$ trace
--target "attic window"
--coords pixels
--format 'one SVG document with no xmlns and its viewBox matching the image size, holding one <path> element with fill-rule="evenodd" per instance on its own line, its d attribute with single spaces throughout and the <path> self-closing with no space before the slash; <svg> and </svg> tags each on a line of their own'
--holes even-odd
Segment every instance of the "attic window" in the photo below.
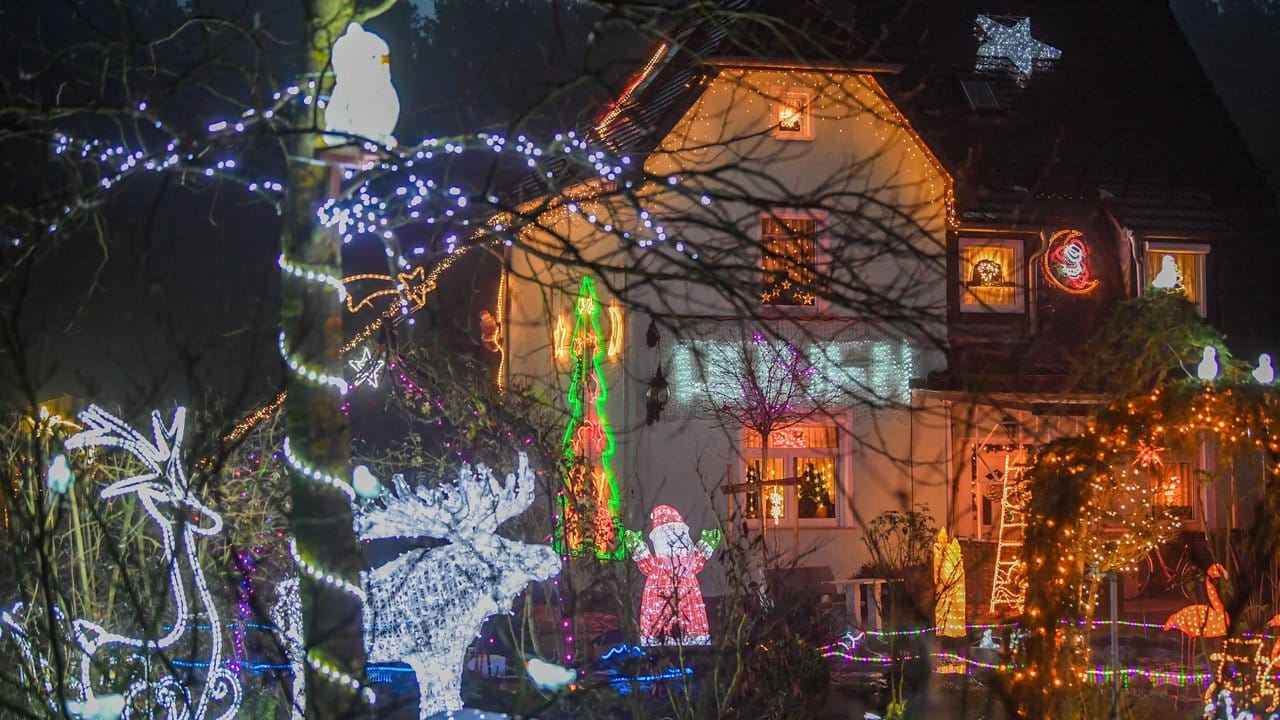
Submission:
<svg viewBox="0 0 1280 720">
<path fill-rule="evenodd" d="M 969 79 L 961 79 L 960 83 L 971 108 L 975 110 L 998 110 L 1000 106 L 989 84 L 985 80 Z"/>
<path fill-rule="evenodd" d="M 1022 272 L 1022 243 L 1015 239 L 961 238 L 959 242 L 959 263 L 961 274 L 960 311 L 965 312 L 1022 312 L 1024 279 Z"/>
<path fill-rule="evenodd" d="M 1194 243 L 1150 241 L 1146 243 L 1144 269 L 1147 287 L 1180 291 L 1196 306 L 1201 318 L 1206 316 L 1205 262 L 1209 247 L 1205 244 Z"/>
<path fill-rule="evenodd" d="M 809 140 L 813 138 L 811 110 L 813 95 L 811 90 L 803 88 L 785 89 L 775 88 L 773 92 L 773 110 L 771 114 L 772 132 L 775 138 L 787 140 Z"/>
</svg>

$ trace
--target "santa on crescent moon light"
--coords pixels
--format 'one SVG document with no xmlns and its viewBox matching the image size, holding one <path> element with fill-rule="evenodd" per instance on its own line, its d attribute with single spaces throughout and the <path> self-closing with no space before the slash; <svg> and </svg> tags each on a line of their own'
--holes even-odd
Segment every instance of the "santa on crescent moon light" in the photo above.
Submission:
<svg viewBox="0 0 1280 720">
<path fill-rule="evenodd" d="M 704 530 L 699 543 L 692 543 L 689 528 L 678 511 L 667 505 L 657 505 L 650 514 L 652 526 L 649 536 L 653 546 L 652 554 L 643 541 L 640 531 L 625 530 L 624 540 L 627 550 L 647 579 L 642 595 L 639 625 L 641 646 L 674 645 L 706 645 L 710 643 L 709 626 L 697 575 L 714 551 L 723 534 L 719 529 Z"/>
</svg>

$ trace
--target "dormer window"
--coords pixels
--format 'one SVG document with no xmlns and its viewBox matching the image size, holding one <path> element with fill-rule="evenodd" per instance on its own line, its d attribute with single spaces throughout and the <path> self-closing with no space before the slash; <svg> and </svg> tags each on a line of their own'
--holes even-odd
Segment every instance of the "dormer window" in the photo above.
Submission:
<svg viewBox="0 0 1280 720">
<path fill-rule="evenodd" d="M 1197 306 L 1200 316 L 1205 317 L 1207 313 L 1205 278 L 1205 263 L 1209 248 L 1207 244 L 1179 243 L 1150 241 L 1146 243 L 1144 265 L 1145 279 L 1144 286 L 1158 289 L 1181 291 Z"/>
<path fill-rule="evenodd" d="M 783 89 L 779 88 L 774 90 L 772 121 L 772 131 L 775 138 L 786 140 L 809 140 L 813 138 L 812 115 L 811 110 L 813 95 L 810 89 Z"/>
<path fill-rule="evenodd" d="M 959 245 L 960 288 L 960 309 L 964 312 L 1023 312 L 1023 279 L 1022 242 L 1015 239 L 996 239 L 960 238 Z"/>
</svg>

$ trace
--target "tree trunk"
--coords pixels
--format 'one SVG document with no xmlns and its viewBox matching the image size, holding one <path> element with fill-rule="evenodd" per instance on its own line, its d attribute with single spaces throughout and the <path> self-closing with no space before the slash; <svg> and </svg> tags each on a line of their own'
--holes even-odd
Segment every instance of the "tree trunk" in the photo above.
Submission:
<svg viewBox="0 0 1280 720">
<path fill-rule="evenodd" d="M 292 456 L 308 470 L 346 481 L 350 478 L 348 432 L 337 384 L 307 379 L 299 367 L 335 378 L 342 378 L 343 315 L 340 296 L 331 285 L 282 269 L 281 277 L 283 346 L 290 360 L 286 378 L 286 430 Z M 307 719 L 361 718 L 370 716 L 367 698 L 354 688 L 365 676 L 361 602 L 355 595 L 306 571 L 299 564 L 300 594 L 306 654 Z M 300 131 L 290 137 L 281 237 L 283 258 L 292 266 L 333 278 L 341 277 L 341 244 L 336 234 L 315 223 L 316 211 L 325 197 L 330 169 L 313 161 L 319 154 L 320 134 Z M 302 473 L 291 463 L 291 521 L 299 556 L 318 573 L 327 574 L 358 587 L 364 562 L 352 525 L 352 509 L 348 496 L 336 486 Z M 354 0 L 307 0 L 307 42 L 302 92 L 307 93 L 306 80 L 316 80 L 315 94 L 327 96 L 331 80 L 323 79 L 332 46 L 355 15 Z M 298 118 L 298 128 L 323 127 L 323 116 L 315 102 L 300 107 L 307 116 Z"/>
</svg>

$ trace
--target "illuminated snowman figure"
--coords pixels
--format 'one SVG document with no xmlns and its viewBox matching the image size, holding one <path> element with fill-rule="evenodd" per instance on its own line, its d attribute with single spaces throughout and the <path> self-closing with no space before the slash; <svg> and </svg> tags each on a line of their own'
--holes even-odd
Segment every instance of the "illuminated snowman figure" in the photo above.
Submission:
<svg viewBox="0 0 1280 720">
<path fill-rule="evenodd" d="M 696 575 L 713 553 L 723 533 L 715 529 L 705 530 L 696 546 L 691 540 L 689 528 L 678 511 L 667 505 L 658 505 L 650 514 L 652 529 L 649 536 L 653 546 L 652 555 L 641 538 L 639 531 L 626 531 L 624 542 L 640 570 L 647 577 L 642 596 L 639 623 L 642 646 L 669 645 L 706 645 L 710 643 L 709 627 L 702 595 Z"/>
<path fill-rule="evenodd" d="M 352 22 L 333 46 L 332 63 L 335 76 L 335 85 L 325 113 L 326 131 L 330 133 L 324 137 L 329 144 L 341 144 L 353 141 L 351 136 L 373 140 L 385 146 L 394 146 L 396 141 L 392 134 L 398 121 L 400 105 L 396 91 L 391 81 L 389 47 L 379 35 L 364 30 L 360 23 Z"/>
<path fill-rule="evenodd" d="M 1272 363 L 1272 357 L 1266 353 L 1261 353 L 1258 359 L 1258 367 L 1251 372 L 1256 381 L 1261 384 L 1271 384 L 1275 378 L 1275 372 Z"/>
</svg>

